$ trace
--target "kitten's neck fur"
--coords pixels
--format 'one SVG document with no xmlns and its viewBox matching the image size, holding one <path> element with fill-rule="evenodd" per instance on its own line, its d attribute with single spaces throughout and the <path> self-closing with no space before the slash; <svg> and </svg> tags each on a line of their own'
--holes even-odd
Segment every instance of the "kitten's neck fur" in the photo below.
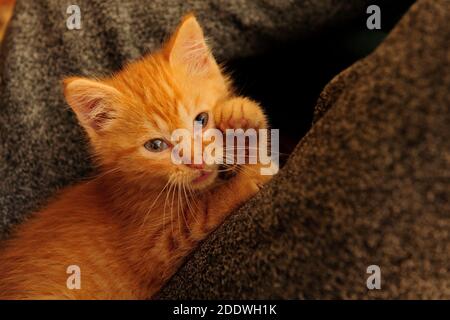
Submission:
<svg viewBox="0 0 450 320">
<path fill-rule="evenodd" d="M 148 281 L 149 291 L 155 291 L 151 288 L 158 288 L 171 276 L 178 265 L 182 262 L 179 258 L 186 254 L 195 243 L 202 239 L 208 229 L 200 230 L 196 224 L 202 217 L 201 213 L 204 209 L 210 190 L 201 194 L 197 193 L 194 200 L 192 195 L 187 194 L 187 200 L 181 190 L 165 189 L 129 182 L 118 174 L 108 174 L 91 181 L 90 185 L 99 195 L 98 199 L 103 199 L 101 203 L 106 214 L 111 214 L 111 219 L 116 220 L 120 235 L 119 240 L 119 246 L 123 251 L 123 257 L 130 262 L 129 264 L 142 281 Z M 161 260 L 155 259 L 159 252 L 168 253 L 165 257 L 160 254 Z M 154 276 L 154 270 L 159 270 L 161 274 Z M 144 290 L 143 294 L 148 295 L 148 291 Z M 161 245 L 166 250 L 161 250 Z M 176 260 L 180 261 L 174 265 Z"/>
<path fill-rule="evenodd" d="M 141 223 L 141 228 L 149 227 L 153 227 L 155 221 L 164 219 L 158 215 L 158 212 L 166 210 L 169 215 L 171 208 L 180 210 L 187 205 L 187 201 L 193 201 L 194 196 L 198 202 L 200 198 L 209 192 L 205 191 L 203 194 L 197 193 L 186 193 L 168 185 L 164 187 L 132 182 L 123 177 L 119 174 L 108 174 L 91 181 L 97 192 L 102 194 L 104 201 L 103 205 L 109 209 L 114 214 L 122 219 L 127 220 L 132 224 L 137 224 Z"/>
</svg>

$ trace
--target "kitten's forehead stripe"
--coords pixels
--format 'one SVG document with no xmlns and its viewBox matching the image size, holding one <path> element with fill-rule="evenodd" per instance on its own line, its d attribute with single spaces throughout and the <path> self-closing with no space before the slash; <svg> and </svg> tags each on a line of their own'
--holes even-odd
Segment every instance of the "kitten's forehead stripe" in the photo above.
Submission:
<svg viewBox="0 0 450 320">
<path fill-rule="evenodd" d="M 157 128 L 161 131 L 165 132 L 163 133 L 167 133 L 171 130 L 170 129 L 166 121 L 161 118 L 161 117 L 156 114 L 154 114 L 153 117 L 154 120 Z"/>
<path fill-rule="evenodd" d="M 179 118 L 182 119 L 183 123 L 183 127 L 190 129 L 191 128 L 192 122 L 190 119 L 189 110 L 186 108 L 184 104 L 180 103 L 178 108 L 179 114 Z"/>
<path fill-rule="evenodd" d="M 162 131 L 166 131 L 180 125 L 176 120 L 179 118 L 179 112 L 178 103 L 181 99 L 181 94 L 179 89 L 166 65 L 151 57 L 147 57 L 139 61 L 130 64 L 120 73 L 116 77 L 119 90 L 125 94 L 130 100 L 132 104 L 139 108 L 146 114 L 145 118 L 149 120 L 153 127 Z"/>
<path fill-rule="evenodd" d="M 154 131 L 152 134 L 170 135 L 173 130 L 183 128 L 192 129 L 195 116 L 200 112 L 207 110 L 214 103 L 212 98 L 217 90 L 214 86 L 203 86 L 203 82 L 211 84 L 207 81 L 192 81 L 176 68 L 172 68 L 165 57 L 157 53 L 131 63 L 111 79 L 112 84 L 123 94 L 131 110 L 130 114 L 136 124 L 147 119 L 148 128 Z"/>
</svg>

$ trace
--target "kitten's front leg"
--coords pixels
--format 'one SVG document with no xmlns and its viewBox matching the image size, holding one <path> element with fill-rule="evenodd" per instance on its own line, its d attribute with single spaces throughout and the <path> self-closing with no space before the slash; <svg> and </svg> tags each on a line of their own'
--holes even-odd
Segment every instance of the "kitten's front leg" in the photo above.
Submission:
<svg viewBox="0 0 450 320">
<path fill-rule="evenodd" d="M 255 129 L 255 130 L 268 128 L 268 124 L 267 119 L 261 107 L 257 103 L 250 99 L 245 97 L 234 97 L 217 105 L 215 109 L 214 119 L 217 127 L 224 132 L 227 129 Z M 255 164 L 245 164 L 239 167 L 241 174 L 245 176 L 260 187 L 271 179 L 273 175 L 262 175 L 261 172 L 262 164 L 258 162 Z M 258 157 L 258 152 L 255 152 L 253 157 Z M 251 148 L 258 148 L 259 146 L 248 146 Z M 258 137 L 259 140 L 262 137 Z"/>
<path fill-rule="evenodd" d="M 256 194 L 260 188 L 260 184 L 249 178 L 249 174 L 253 174 L 253 171 L 242 171 L 232 178 L 203 196 L 201 220 L 194 229 L 199 232 L 194 232 L 194 235 L 198 236 L 198 240 L 200 240 L 207 236 L 210 232 L 218 227 L 228 215 Z"/>
<path fill-rule="evenodd" d="M 203 231 L 208 232 L 217 227 L 230 213 L 248 200 L 258 192 L 261 186 L 269 181 L 273 177 L 270 175 L 261 175 L 261 164 L 246 164 L 238 166 L 237 175 L 215 189 L 208 194 L 203 201 L 204 207 L 203 213 L 205 218 L 203 226 Z M 267 120 L 260 106 L 255 102 L 247 98 L 241 97 L 233 97 L 216 106 L 214 115 L 215 125 L 224 132 L 227 129 L 267 129 Z"/>
</svg>

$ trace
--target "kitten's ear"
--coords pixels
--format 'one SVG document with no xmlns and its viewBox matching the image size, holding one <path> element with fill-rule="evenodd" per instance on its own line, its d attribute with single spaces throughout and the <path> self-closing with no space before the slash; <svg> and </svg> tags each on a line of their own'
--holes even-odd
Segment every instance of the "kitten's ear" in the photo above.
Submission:
<svg viewBox="0 0 450 320">
<path fill-rule="evenodd" d="M 75 112 L 79 121 L 87 131 L 90 136 L 93 133 L 98 133 L 108 125 L 115 116 L 114 102 L 119 98 L 120 92 L 114 88 L 108 85 L 95 80 L 75 77 L 64 79 L 63 83 L 64 87 L 64 94 L 67 102 Z"/>
<path fill-rule="evenodd" d="M 180 24 L 175 32 L 164 47 L 163 51 L 171 66 L 174 67 L 185 67 L 189 73 L 200 74 L 210 71 L 217 66 L 215 61 L 207 45 L 201 27 L 192 13 L 183 18 Z"/>
</svg>

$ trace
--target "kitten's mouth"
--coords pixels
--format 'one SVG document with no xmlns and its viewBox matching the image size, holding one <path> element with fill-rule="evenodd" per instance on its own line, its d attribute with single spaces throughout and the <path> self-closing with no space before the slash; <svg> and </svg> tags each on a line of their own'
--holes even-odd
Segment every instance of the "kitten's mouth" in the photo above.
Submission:
<svg viewBox="0 0 450 320">
<path fill-rule="evenodd" d="M 212 174 L 212 171 L 206 171 L 202 170 L 199 176 L 193 180 L 191 181 L 196 184 L 199 183 L 203 182 L 209 178 Z"/>
</svg>

